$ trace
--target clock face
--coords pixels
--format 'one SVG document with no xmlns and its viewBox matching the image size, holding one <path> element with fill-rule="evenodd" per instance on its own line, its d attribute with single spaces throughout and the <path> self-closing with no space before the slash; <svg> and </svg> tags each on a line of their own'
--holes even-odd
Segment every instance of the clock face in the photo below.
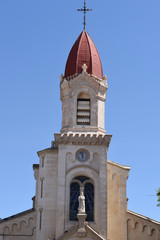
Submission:
<svg viewBox="0 0 160 240">
<path fill-rule="evenodd" d="M 76 153 L 76 157 L 78 161 L 82 162 L 86 162 L 88 160 L 89 156 L 88 152 L 84 150 L 80 150 Z"/>
</svg>

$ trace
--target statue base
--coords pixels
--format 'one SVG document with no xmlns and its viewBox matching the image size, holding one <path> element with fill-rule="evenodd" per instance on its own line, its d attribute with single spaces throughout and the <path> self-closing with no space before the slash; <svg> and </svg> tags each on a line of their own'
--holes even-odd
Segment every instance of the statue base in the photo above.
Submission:
<svg viewBox="0 0 160 240">
<path fill-rule="evenodd" d="M 86 235 L 86 231 L 85 227 L 88 223 L 84 220 L 87 218 L 87 214 L 83 213 L 78 213 L 77 216 L 79 224 L 79 228 L 77 232 L 79 237 L 85 237 Z"/>
</svg>

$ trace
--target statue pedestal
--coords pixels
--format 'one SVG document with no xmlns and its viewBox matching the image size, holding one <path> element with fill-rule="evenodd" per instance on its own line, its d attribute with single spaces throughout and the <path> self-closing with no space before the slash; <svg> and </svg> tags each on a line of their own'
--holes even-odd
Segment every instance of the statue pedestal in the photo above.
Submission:
<svg viewBox="0 0 160 240">
<path fill-rule="evenodd" d="M 88 223 L 84 220 L 87 218 L 87 214 L 83 213 L 78 213 L 77 216 L 79 224 L 79 228 L 77 232 L 79 237 L 85 237 L 86 235 L 86 231 L 85 227 Z"/>
</svg>

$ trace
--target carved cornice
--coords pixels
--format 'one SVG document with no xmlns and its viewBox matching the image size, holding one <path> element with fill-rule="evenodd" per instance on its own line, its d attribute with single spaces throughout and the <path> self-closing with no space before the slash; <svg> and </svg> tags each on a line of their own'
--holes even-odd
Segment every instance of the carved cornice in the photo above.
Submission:
<svg viewBox="0 0 160 240">
<path fill-rule="evenodd" d="M 77 74 L 72 77 L 70 77 L 70 80 L 66 79 L 61 76 L 60 90 L 61 94 L 60 93 L 61 101 L 70 97 L 73 97 L 74 92 L 81 88 L 86 88 L 89 90 L 91 89 L 94 93 L 97 98 L 102 101 L 105 101 L 106 97 L 106 92 L 108 88 L 107 81 L 103 79 L 100 79 L 93 75 L 94 74 L 89 74 L 86 72 L 82 72 L 81 74 L 77 75 Z"/>
<path fill-rule="evenodd" d="M 74 80 L 78 79 L 78 80 L 82 78 L 88 79 L 92 79 L 92 80 L 94 79 L 97 83 L 106 88 L 108 88 L 107 82 L 107 78 L 105 76 L 104 79 L 101 79 L 97 77 L 93 74 L 88 74 L 87 72 L 83 72 L 80 74 L 76 74 L 67 78 L 60 76 L 61 82 L 60 80 L 60 84 L 61 88 L 65 88 L 68 85 L 68 83 L 72 82 Z M 65 87 L 62 87 L 63 84 Z"/>
<path fill-rule="evenodd" d="M 106 131 L 104 129 L 92 126 L 87 125 L 85 126 L 78 125 L 77 126 L 67 127 L 69 126 L 65 127 L 64 126 L 61 130 L 61 133 L 64 134 L 74 133 L 74 136 L 78 131 L 80 135 L 81 134 L 84 134 L 84 132 L 87 133 L 88 131 L 88 134 L 92 134 L 92 135 L 96 133 L 96 135 L 96 137 L 98 133 L 98 135 L 102 135 L 103 134 L 104 135 Z"/>
<path fill-rule="evenodd" d="M 55 138 L 55 142 L 57 146 L 60 144 L 67 144 L 84 145 L 105 145 L 108 149 L 111 139 L 112 135 L 108 135 L 94 134 L 71 134 L 73 133 L 67 134 L 63 134 L 58 133 L 54 134 Z"/>
</svg>

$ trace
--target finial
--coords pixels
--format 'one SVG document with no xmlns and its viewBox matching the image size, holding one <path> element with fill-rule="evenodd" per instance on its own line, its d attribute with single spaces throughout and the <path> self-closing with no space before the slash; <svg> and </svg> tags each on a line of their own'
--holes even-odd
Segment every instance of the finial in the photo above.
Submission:
<svg viewBox="0 0 160 240">
<path fill-rule="evenodd" d="M 59 78 L 60 78 L 60 83 L 63 79 L 63 74 L 61 74 Z"/>
<path fill-rule="evenodd" d="M 107 81 L 108 78 L 105 74 L 103 78 L 103 79 Z"/>
<path fill-rule="evenodd" d="M 84 13 L 84 22 L 83 23 L 84 29 L 85 31 L 86 23 L 86 13 L 93 10 L 94 9 L 90 9 L 86 7 L 86 0 L 84 0 L 84 4 L 83 8 L 79 9 L 76 10 L 79 11 L 80 11 Z"/>
<path fill-rule="evenodd" d="M 85 72 L 86 74 L 87 69 L 87 65 L 85 63 L 82 65 L 82 69 L 84 73 Z"/>
</svg>

